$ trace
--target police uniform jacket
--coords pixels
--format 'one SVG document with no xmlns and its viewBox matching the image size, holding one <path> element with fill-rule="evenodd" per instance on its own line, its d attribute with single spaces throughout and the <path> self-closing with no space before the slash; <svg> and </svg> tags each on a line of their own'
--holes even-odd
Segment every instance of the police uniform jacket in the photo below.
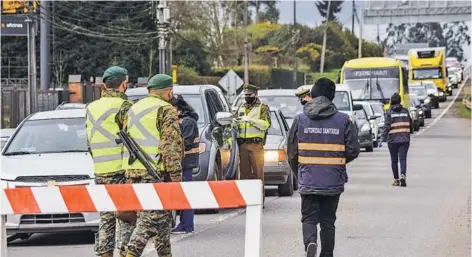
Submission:
<svg viewBox="0 0 472 257">
<path fill-rule="evenodd" d="M 327 97 L 321 96 L 315 98 L 304 106 L 303 113 L 296 116 L 292 125 L 288 141 L 288 155 L 289 163 L 294 173 L 298 174 L 299 190 L 300 194 L 334 195 L 341 194 L 344 190 L 344 184 L 349 180 L 346 171 L 346 164 L 357 158 L 360 151 L 360 146 L 358 141 L 357 130 L 351 121 L 348 115 L 337 111 L 335 106 Z"/>
<path fill-rule="evenodd" d="M 403 143 L 410 142 L 410 135 L 413 131 L 412 121 L 408 110 L 402 107 L 399 103 L 398 105 L 392 105 L 391 108 L 386 111 L 385 116 L 385 128 L 382 137 L 382 141 L 390 143 Z"/>
</svg>

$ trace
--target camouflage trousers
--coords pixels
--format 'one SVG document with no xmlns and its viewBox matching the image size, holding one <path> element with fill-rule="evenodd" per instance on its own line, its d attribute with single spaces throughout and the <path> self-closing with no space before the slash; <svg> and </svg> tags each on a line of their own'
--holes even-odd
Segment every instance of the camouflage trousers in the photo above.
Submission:
<svg viewBox="0 0 472 257">
<path fill-rule="evenodd" d="M 121 242 L 128 242 L 130 236 L 134 228 L 135 224 L 130 224 L 126 222 L 116 219 L 114 212 L 101 212 L 98 233 L 95 234 L 95 245 L 94 250 L 96 255 L 99 256 L 109 253 L 113 253 L 115 246 L 115 241 L 118 249 L 124 248 Z M 95 181 L 96 184 L 122 184 L 126 182 L 124 174 L 117 174 L 112 176 L 96 176 Z"/>
<path fill-rule="evenodd" d="M 126 248 L 128 254 L 136 257 L 140 257 L 149 240 L 152 238 L 159 257 L 172 257 L 170 240 L 171 224 L 171 215 L 169 211 L 141 211 L 138 215 L 136 226 L 129 239 L 129 242 Z M 126 172 L 127 179 L 127 183 L 154 183 L 152 177 L 140 174 L 134 173 L 131 170 Z"/>
</svg>

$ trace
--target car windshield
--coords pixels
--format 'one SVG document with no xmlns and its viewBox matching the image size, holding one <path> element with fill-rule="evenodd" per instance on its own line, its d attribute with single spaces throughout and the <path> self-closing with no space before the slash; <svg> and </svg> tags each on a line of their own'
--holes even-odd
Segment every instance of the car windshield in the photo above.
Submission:
<svg viewBox="0 0 472 257">
<path fill-rule="evenodd" d="M 388 99 L 395 93 L 399 92 L 399 80 L 394 78 L 370 78 L 368 79 L 361 79 L 345 80 L 344 83 L 348 85 L 351 90 L 353 100 L 383 100 Z"/>
<path fill-rule="evenodd" d="M 333 100 L 333 102 L 338 110 L 344 110 L 349 111 L 351 110 L 350 105 L 349 96 L 347 91 L 336 91 L 335 93 L 335 97 Z"/>
<path fill-rule="evenodd" d="M 270 113 L 271 119 L 271 126 L 268 131 L 268 135 L 273 135 L 282 136 L 283 134 L 282 135 L 281 125 L 278 120 L 276 116 L 275 112 L 271 111 Z"/>
<path fill-rule="evenodd" d="M 14 137 L 3 155 L 39 154 L 44 153 L 82 152 L 88 152 L 85 125 L 85 118 L 66 118 L 64 119 L 30 120 L 25 122 Z"/>
<path fill-rule="evenodd" d="M 409 89 L 410 93 L 414 94 L 421 98 L 426 97 L 427 95 L 427 93 L 425 87 L 410 87 Z"/>
<path fill-rule="evenodd" d="M 413 69 L 413 80 L 420 79 L 437 79 L 442 77 L 441 68 L 437 67 L 438 68 L 423 68 Z"/>
<path fill-rule="evenodd" d="M 4 149 L 3 148 L 7 142 L 8 141 L 8 137 L 2 137 L 0 140 L 0 145 L 1 143 L 0 149 Z"/>
<path fill-rule="evenodd" d="M 384 111 L 383 106 L 384 105 L 375 103 L 370 105 L 372 106 L 372 107 L 376 115 L 377 114 L 383 115 Z"/>
<path fill-rule="evenodd" d="M 361 120 L 365 120 L 367 119 L 365 113 L 365 111 L 363 110 L 359 110 L 355 111 L 356 115 L 357 118 Z"/>
<path fill-rule="evenodd" d="M 303 107 L 295 95 L 291 96 L 288 95 L 284 96 L 263 95 L 265 96 L 258 96 L 261 102 L 270 106 L 271 107 L 278 108 L 282 112 L 286 119 L 293 119 L 295 116 L 303 111 Z M 244 97 L 239 97 L 237 101 L 236 106 L 240 106 L 240 104 L 244 102 Z"/>
<path fill-rule="evenodd" d="M 415 96 L 411 96 L 411 105 L 415 107 L 419 106 L 420 104 L 420 103 L 419 99 Z"/>
</svg>

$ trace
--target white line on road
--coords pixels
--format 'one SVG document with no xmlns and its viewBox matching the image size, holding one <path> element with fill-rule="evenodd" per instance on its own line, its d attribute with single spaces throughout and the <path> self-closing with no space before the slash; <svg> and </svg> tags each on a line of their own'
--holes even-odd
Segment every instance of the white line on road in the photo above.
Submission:
<svg viewBox="0 0 472 257">
<path fill-rule="evenodd" d="M 422 134 L 423 132 L 427 130 L 438 122 L 449 110 L 456 101 L 462 90 L 466 84 L 469 79 L 470 78 L 466 78 L 461 85 L 458 90 L 453 99 L 449 104 L 442 112 L 439 116 L 434 119 L 429 125 L 422 130 L 415 134 L 414 135 L 414 136 L 418 136 Z"/>
</svg>

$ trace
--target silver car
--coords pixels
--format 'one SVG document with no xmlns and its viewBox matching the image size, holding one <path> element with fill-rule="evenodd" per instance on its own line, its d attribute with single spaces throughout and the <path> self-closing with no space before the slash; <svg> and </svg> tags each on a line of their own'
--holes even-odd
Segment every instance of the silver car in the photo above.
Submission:
<svg viewBox="0 0 472 257">
<path fill-rule="evenodd" d="M 279 196 L 293 196 L 294 190 L 298 190 L 298 183 L 288 163 L 287 156 L 287 143 L 289 131 L 289 127 L 281 111 L 276 108 L 270 108 L 271 126 L 268 131 L 266 142 L 264 146 L 264 175 L 265 185 L 278 185 L 278 192 Z"/>
<path fill-rule="evenodd" d="M 75 109 L 71 110 L 63 110 L 40 112 L 30 115 L 20 124 L 3 149 L 1 156 L 1 166 L 0 187 L 5 188 L 32 187 L 40 187 L 66 185 L 89 185 L 94 184 L 94 172 L 93 160 L 87 150 L 85 120 L 85 109 Z M 19 238 L 26 239 L 33 233 L 49 233 L 75 231 L 98 231 L 99 213 L 57 213 L 50 214 L 7 215 L 6 227 L 8 235 L 15 235 Z"/>
</svg>

